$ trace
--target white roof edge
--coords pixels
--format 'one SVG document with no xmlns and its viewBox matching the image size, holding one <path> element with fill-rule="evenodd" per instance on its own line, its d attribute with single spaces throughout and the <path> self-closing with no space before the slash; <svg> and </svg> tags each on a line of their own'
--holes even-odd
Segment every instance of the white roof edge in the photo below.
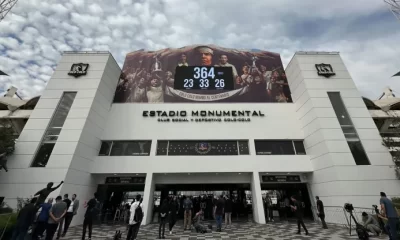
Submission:
<svg viewBox="0 0 400 240">
<path fill-rule="evenodd" d="M 63 54 L 112 54 L 108 51 L 64 51 Z"/>
<path fill-rule="evenodd" d="M 296 54 L 294 55 L 339 55 L 340 53 L 341 52 L 331 51 L 333 52 L 321 51 L 298 51 L 294 53 Z"/>
</svg>

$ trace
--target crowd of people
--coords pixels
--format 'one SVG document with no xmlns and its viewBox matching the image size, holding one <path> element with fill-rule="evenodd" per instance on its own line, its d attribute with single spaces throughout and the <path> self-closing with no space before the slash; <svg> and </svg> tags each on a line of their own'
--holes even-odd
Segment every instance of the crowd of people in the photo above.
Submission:
<svg viewBox="0 0 400 240">
<path fill-rule="evenodd" d="M 208 220 L 215 219 L 217 232 L 222 230 L 222 223 L 224 216 L 226 228 L 232 227 L 232 213 L 234 206 L 233 201 L 227 196 L 222 196 L 210 199 L 207 197 L 201 197 L 197 203 L 194 203 L 193 198 L 189 196 L 183 196 L 181 204 L 176 196 L 172 196 L 168 199 L 164 199 L 160 207 L 159 214 L 160 221 L 159 222 L 159 239 L 165 239 L 165 226 L 168 221 L 169 233 L 171 236 L 181 208 L 183 210 L 184 218 L 184 231 L 191 230 L 193 226 L 196 231 L 203 233 L 207 232 L 207 229 L 211 229 L 211 226 L 206 226 L 202 223 L 205 218 L 205 214 L 208 210 L 207 205 L 208 200 L 211 200 L 211 215 L 208 216 Z"/>
<path fill-rule="evenodd" d="M 29 203 L 22 207 L 18 214 L 17 221 L 11 240 L 25 240 L 29 230 L 31 230 L 31 236 L 32 240 L 37 240 L 41 239 L 52 240 L 56 234 L 56 239 L 59 239 L 65 236 L 75 215 L 77 214 L 79 207 L 79 201 L 76 194 L 73 194 L 70 200 L 68 193 L 62 197 L 58 195 L 55 199 L 55 203 L 53 198 L 47 198 L 49 194 L 61 186 L 64 183 L 62 182 L 56 187 L 52 189 L 53 183 L 49 183 L 46 188 L 43 189 L 36 193 Z M 83 205 L 86 208 L 83 225 L 82 240 L 84 240 L 86 236 L 86 229 L 89 228 L 89 239 L 91 239 L 93 221 L 98 214 L 99 213 L 100 203 L 97 199 L 97 193 L 95 193 L 93 198 Z"/>
<path fill-rule="evenodd" d="M 30 227 L 32 227 L 32 239 L 36 240 L 44 238 L 44 232 L 46 232 L 45 240 L 52 240 L 57 232 L 56 240 L 65 236 L 68 230 L 73 218 L 77 213 L 79 206 L 79 201 L 76 194 L 73 194 L 70 200 L 68 194 L 65 194 L 63 199 L 61 196 L 55 197 L 55 204 L 53 198 L 49 198 L 46 203 L 39 203 L 37 198 L 32 198 L 29 203 L 22 208 L 19 213 L 16 226 L 11 240 L 23 240 L 27 234 Z"/>
<path fill-rule="evenodd" d="M 225 228 L 230 228 L 232 224 L 232 214 L 241 204 L 236 199 L 226 195 L 221 195 L 217 197 L 204 195 L 197 198 L 186 196 L 179 197 L 172 195 L 162 201 L 158 211 L 159 216 L 159 239 L 165 239 L 165 229 L 168 223 L 169 234 L 172 235 L 174 227 L 181 211 L 183 215 L 183 221 L 184 231 L 194 229 L 199 233 L 205 233 L 212 230 L 212 225 L 205 225 L 204 219 L 215 220 L 216 232 L 221 232 L 224 219 L 225 219 Z M 79 208 L 79 201 L 75 193 L 69 200 L 69 195 L 65 193 L 63 198 L 59 196 L 55 198 L 55 204 L 53 198 L 48 198 L 47 202 L 44 202 L 49 194 L 60 186 L 53 188 L 50 182 L 47 187 L 36 194 L 19 212 L 16 225 L 11 240 L 24 240 L 32 226 L 32 240 L 43 239 L 45 233 L 45 240 L 52 240 L 57 233 L 56 239 L 60 239 L 66 235 L 72 220 Z M 395 206 L 385 193 L 381 191 L 380 205 L 382 210 L 375 216 L 362 212 L 362 223 L 365 229 L 378 237 L 384 230 L 392 240 L 398 240 L 399 217 Z M 139 193 L 132 202 L 124 205 L 127 212 L 126 218 L 127 228 L 127 240 L 136 240 L 144 215 L 142 197 Z M 284 197 L 281 205 L 286 211 L 286 218 L 290 212 L 297 219 L 298 233 L 300 235 L 302 226 L 307 236 L 309 234 L 303 220 L 304 212 L 304 204 L 299 196 L 291 196 L 290 198 Z M 93 198 L 83 205 L 86 209 L 83 223 L 82 240 L 85 240 L 88 228 L 88 239 L 91 239 L 93 222 L 100 214 L 101 205 L 96 192 Z M 325 221 L 325 212 L 323 203 L 317 195 L 316 199 L 317 215 L 321 219 L 322 227 L 327 230 L 328 226 Z M 268 194 L 263 198 L 266 217 L 268 221 L 273 221 L 272 200 Z M 380 219 L 385 220 L 386 224 L 382 227 L 379 223 Z"/>
</svg>

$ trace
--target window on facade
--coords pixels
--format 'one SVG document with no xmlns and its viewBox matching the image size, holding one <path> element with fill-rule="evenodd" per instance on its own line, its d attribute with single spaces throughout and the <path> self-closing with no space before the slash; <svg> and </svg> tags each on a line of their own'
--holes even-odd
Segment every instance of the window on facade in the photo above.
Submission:
<svg viewBox="0 0 400 240">
<path fill-rule="evenodd" d="M 238 141 L 239 153 L 241 155 L 249 155 L 249 145 L 248 140 L 241 140 L 243 141 Z"/>
<path fill-rule="evenodd" d="M 351 152 L 356 164 L 359 165 L 370 165 L 369 160 L 360 140 L 356 130 L 353 124 L 343 101 L 339 92 L 328 92 L 328 96 L 330 100 L 338 120 Z"/>
<path fill-rule="evenodd" d="M 370 165 L 368 158 L 364 149 L 360 141 L 360 140 L 356 141 L 348 141 L 348 144 L 349 146 L 354 159 L 357 165 Z"/>
<path fill-rule="evenodd" d="M 31 167 L 44 167 L 46 166 L 51 155 L 53 149 L 55 145 L 55 143 L 42 143 L 39 148 L 35 156 L 35 158 Z"/>
<path fill-rule="evenodd" d="M 30 167 L 45 167 L 54 147 L 69 112 L 71 108 L 73 102 L 76 96 L 76 92 L 64 92 L 57 107 L 53 116 L 51 119 L 49 124 L 46 130 L 39 148 L 37 151 L 33 161 Z"/>
<path fill-rule="evenodd" d="M 158 141 L 157 144 L 157 148 L 156 155 L 167 155 L 168 143 L 168 141 Z"/>
<path fill-rule="evenodd" d="M 238 150 L 237 141 L 223 141 L 225 140 L 218 141 L 212 140 L 214 141 L 208 140 L 190 140 L 186 141 L 169 141 L 168 150 L 168 155 L 184 155 L 188 156 L 193 155 L 238 155 Z"/>
<path fill-rule="evenodd" d="M 257 155 L 295 155 L 294 147 L 292 141 L 288 141 L 270 140 L 255 140 L 255 144 L 256 152 Z"/>
<path fill-rule="evenodd" d="M 99 156 L 106 156 L 110 155 L 111 145 L 112 147 L 112 141 L 103 141 L 101 145 L 100 151 L 99 152 Z"/>
<path fill-rule="evenodd" d="M 194 156 L 198 155 L 202 156 L 219 155 L 248 155 L 249 153 L 248 140 L 239 140 L 241 141 L 233 140 L 172 140 L 170 141 L 164 140 L 162 141 L 158 141 L 157 146 L 157 155 L 184 156 Z"/>
<path fill-rule="evenodd" d="M 295 149 L 297 155 L 306 155 L 306 153 L 303 141 L 293 141 Z"/>
<path fill-rule="evenodd" d="M 145 140 L 143 141 L 103 141 L 102 144 L 99 154 L 99 156 L 109 156 L 107 155 L 114 156 L 148 156 L 150 155 L 151 145 L 151 141 Z"/>
</svg>

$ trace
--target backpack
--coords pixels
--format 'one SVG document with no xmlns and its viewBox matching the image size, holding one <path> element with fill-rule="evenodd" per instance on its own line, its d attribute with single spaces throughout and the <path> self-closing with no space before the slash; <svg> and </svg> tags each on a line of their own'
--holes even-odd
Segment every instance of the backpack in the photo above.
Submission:
<svg viewBox="0 0 400 240">
<path fill-rule="evenodd" d="M 121 240 L 122 239 L 122 235 L 121 231 L 117 230 L 119 231 L 116 231 L 113 239 L 116 240 Z"/>
<path fill-rule="evenodd" d="M 367 240 L 369 239 L 369 235 L 366 228 L 363 226 L 359 224 L 356 224 L 356 231 L 359 239 L 362 240 Z"/>
<path fill-rule="evenodd" d="M 96 203 L 92 210 L 91 209 L 92 217 L 95 217 L 99 215 L 101 210 L 101 205 L 100 200 L 99 202 L 96 198 Z"/>
<path fill-rule="evenodd" d="M 138 223 L 142 222 L 143 218 L 143 214 L 142 207 L 141 208 L 140 203 L 137 208 L 135 210 L 134 221 Z"/>
</svg>

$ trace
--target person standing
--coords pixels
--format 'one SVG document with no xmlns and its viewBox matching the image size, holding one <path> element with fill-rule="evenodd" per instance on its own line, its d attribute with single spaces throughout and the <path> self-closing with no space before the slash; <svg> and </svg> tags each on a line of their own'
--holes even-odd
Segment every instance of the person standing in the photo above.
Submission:
<svg viewBox="0 0 400 240">
<path fill-rule="evenodd" d="M 127 240 L 136 240 L 139 230 L 141 222 L 143 218 L 143 204 L 141 203 L 142 199 L 140 194 L 138 194 L 135 199 L 135 201 L 131 206 L 130 211 L 129 228 L 127 236 Z"/>
<path fill-rule="evenodd" d="M 323 202 L 319 199 L 319 196 L 316 196 L 317 203 L 316 201 L 317 207 L 317 214 L 318 216 L 321 220 L 322 225 L 324 229 L 328 229 L 327 225 L 325 221 L 325 217 L 324 208 Z"/>
<path fill-rule="evenodd" d="M 172 234 L 172 228 L 173 228 L 175 224 L 177 219 L 177 215 L 179 211 L 180 207 L 180 205 L 178 201 L 176 196 L 173 196 L 169 203 L 169 232 L 171 236 Z"/>
<path fill-rule="evenodd" d="M 382 216 L 387 218 L 389 220 L 388 221 L 385 227 L 387 232 L 389 233 L 390 239 L 391 240 L 398 240 L 397 227 L 398 229 L 399 221 L 399 217 L 396 209 L 393 204 L 391 200 L 389 200 L 384 192 L 380 192 L 380 196 L 381 196 L 380 200 L 381 210 L 381 214 Z"/>
<path fill-rule="evenodd" d="M 222 230 L 222 220 L 224 212 L 224 207 L 225 203 L 223 199 L 223 196 L 220 196 L 215 205 L 214 211 L 214 215 L 216 220 L 217 228 L 217 232 L 221 232 Z"/>
<path fill-rule="evenodd" d="M 44 203 L 39 206 L 41 209 L 37 221 L 37 225 L 32 234 L 32 238 L 33 240 L 37 240 L 43 237 L 43 234 L 47 226 L 47 223 L 49 219 L 49 212 L 52 206 L 53 200 L 53 198 L 49 198 L 47 203 Z"/>
<path fill-rule="evenodd" d="M 166 199 L 164 199 L 162 204 L 160 208 L 160 216 L 159 233 L 159 239 L 165 239 L 165 226 L 167 219 L 169 211 L 168 200 Z"/>
<path fill-rule="evenodd" d="M 67 204 L 61 200 L 63 199 L 61 198 L 63 197 L 59 196 L 56 198 L 56 202 L 52 207 L 49 213 L 49 218 L 46 230 L 46 240 L 53 240 L 53 238 L 57 230 L 59 223 L 66 213 L 67 208 Z"/>
<path fill-rule="evenodd" d="M 79 207 L 79 200 L 76 199 L 77 195 L 75 194 L 72 195 L 72 201 L 71 199 L 70 204 L 68 208 L 67 212 L 65 216 L 65 222 L 63 234 L 60 236 L 64 237 L 65 236 L 67 232 L 74 215 L 76 215 Z"/>
<path fill-rule="evenodd" d="M 228 197 L 226 197 L 225 206 L 224 205 L 225 217 L 225 226 L 227 227 L 229 226 L 230 228 L 232 224 L 231 215 L 232 217 L 233 204 L 232 200 Z"/>
<path fill-rule="evenodd" d="M 266 196 L 266 203 L 267 211 L 268 219 L 269 223 L 271 221 L 273 222 L 274 221 L 273 218 L 273 209 L 272 200 L 270 196 L 269 195 L 268 193 Z"/>
<path fill-rule="evenodd" d="M 14 230 L 12 237 L 12 240 L 24 240 L 27 234 L 29 228 L 33 222 L 35 218 L 37 209 L 35 206 L 35 204 L 37 200 L 37 198 L 32 198 L 29 204 L 25 205 L 19 212 L 17 219 L 17 223 Z"/>
<path fill-rule="evenodd" d="M 98 194 L 96 193 L 94 193 L 94 198 L 90 199 L 86 204 L 85 208 L 87 208 L 85 213 L 83 225 L 82 240 L 85 240 L 86 235 L 86 231 L 87 227 L 89 230 L 88 237 L 89 235 L 89 240 L 91 239 L 92 231 L 92 226 L 94 218 L 95 218 L 100 210 L 98 206 L 99 202 L 98 201 Z"/>
<path fill-rule="evenodd" d="M 63 228 L 65 217 L 67 214 L 61 219 L 60 220 L 58 226 L 57 238 L 55 239 L 59 239 L 63 230 Z M 63 203 L 64 201 L 67 205 L 67 208 L 68 210 L 71 204 L 71 200 L 68 198 L 68 194 L 64 194 L 64 196 Z"/>
<path fill-rule="evenodd" d="M 184 214 L 184 230 L 187 230 L 187 228 L 191 229 L 191 218 L 192 214 L 193 204 L 190 198 L 185 196 L 183 196 L 184 200 L 183 204 Z"/>
<path fill-rule="evenodd" d="M 294 205 L 291 205 L 291 207 L 295 213 L 295 215 L 297 219 L 298 230 L 297 234 L 300 234 L 301 232 L 300 224 L 302 226 L 305 231 L 306 235 L 310 234 L 309 233 L 304 223 L 303 218 L 303 207 L 301 201 L 297 200 L 297 197 L 293 196 L 291 198 L 292 202 L 293 200 Z"/>
</svg>

